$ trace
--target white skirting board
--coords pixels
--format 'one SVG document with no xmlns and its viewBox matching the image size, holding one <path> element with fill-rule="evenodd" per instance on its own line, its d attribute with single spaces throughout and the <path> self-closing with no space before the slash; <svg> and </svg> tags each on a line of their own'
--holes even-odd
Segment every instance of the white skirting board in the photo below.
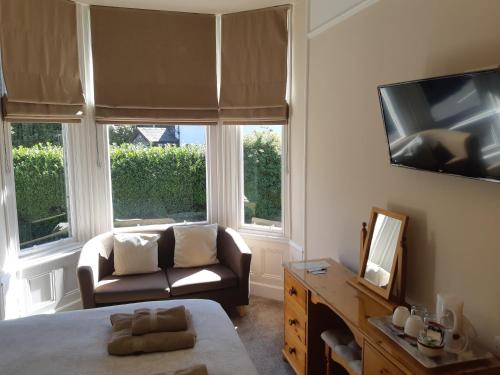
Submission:
<svg viewBox="0 0 500 375">
<path fill-rule="evenodd" d="M 78 310 L 83 309 L 82 301 L 81 301 L 79 288 L 66 294 L 63 298 L 59 303 L 55 309 L 55 312 L 69 311 L 74 310 Z"/>
<path fill-rule="evenodd" d="M 250 295 L 262 297 L 279 301 L 283 301 L 283 286 L 278 286 L 268 285 L 260 283 L 256 283 L 250 282 Z"/>
</svg>

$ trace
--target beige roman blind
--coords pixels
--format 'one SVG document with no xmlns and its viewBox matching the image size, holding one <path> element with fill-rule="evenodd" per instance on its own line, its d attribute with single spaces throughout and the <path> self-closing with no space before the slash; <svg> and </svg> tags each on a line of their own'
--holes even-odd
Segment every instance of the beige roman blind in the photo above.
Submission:
<svg viewBox="0 0 500 375">
<path fill-rule="evenodd" d="M 5 120 L 13 122 L 37 121 L 52 122 L 75 122 L 81 119 L 84 101 L 79 70 L 75 4 L 68 0 L 0 0 L 0 44 L 4 81 L 7 93 L 2 98 L 2 111 Z"/>
<path fill-rule="evenodd" d="M 91 23 L 96 112 L 96 121 L 103 123 L 216 123 L 218 116 L 216 67 L 216 38 L 215 15 L 91 6 Z"/>
<path fill-rule="evenodd" d="M 288 32 L 287 25 L 287 16 L 289 5 L 222 15 L 221 28 L 221 78 L 220 105 L 220 116 L 225 124 L 249 124 L 265 123 L 286 124 L 288 117 L 288 106 L 286 102 Z"/>
</svg>

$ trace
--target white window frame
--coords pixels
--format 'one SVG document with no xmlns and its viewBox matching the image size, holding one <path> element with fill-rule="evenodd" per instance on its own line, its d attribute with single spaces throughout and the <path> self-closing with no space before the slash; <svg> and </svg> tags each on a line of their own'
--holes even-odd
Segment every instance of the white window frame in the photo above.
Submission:
<svg viewBox="0 0 500 375">
<path fill-rule="evenodd" d="M 208 157 L 213 153 L 211 153 L 214 135 L 209 130 L 213 125 L 201 123 L 199 124 L 189 124 L 193 126 L 200 126 L 204 127 L 205 135 L 205 169 L 206 191 L 206 206 L 205 211 L 206 215 L 206 219 L 201 221 L 189 222 L 188 221 L 175 223 L 176 224 L 207 224 L 216 222 L 217 212 L 213 207 L 215 201 L 216 205 L 216 198 L 214 201 L 212 192 L 214 188 L 214 177 L 211 172 L 216 172 L 216 161 L 213 160 L 213 157 Z M 110 216 L 112 220 L 111 224 L 114 230 L 114 212 L 112 192 L 111 160 L 110 156 L 109 131 L 109 127 L 114 124 L 104 124 L 106 136 L 105 142 L 107 143 L 106 155 L 108 167 L 109 193 L 111 206 Z M 128 124 L 132 126 L 137 126 L 141 124 Z M 183 124 L 174 124 L 177 126 Z M 137 226 L 142 226 L 141 224 L 137 224 Z"/>
<path fill-rule="evenodd" d="M 259 236 L 282 238 L 287 238 L 289 233 L 288 216 L 288 196 L 289 182 L 288 159 L 288 129 L 286 125 L 282 125 L 281 140 L 281 227 L 275 227 L 244 223 L 245 218 L 244 213 L 244 181 L 243 132 L 239 125 L 236 130 L 239 141 L 238 148 L 238 202 L 237 206 L 238 214 L 238 229 L 241 233 Z"/>
<path fill-rule="evenodd" d="M 69 211 L 68 219 L 69 223 L 69 237 L 39 245 L 35 245 L 31 247 L 21 250 L 19 234 L 14 170 L 13 159 L 13 150 L 11 132 L 11 122 L 4 121 L 2 124 L 4 156 L 3 162 L 4 176 L 4 188 L 7 196 L 6 203 L 6 225 L 8 241 L 12 254 L 17 254 L 18 258 L 24 260 L 28 260 L 56 253 L 72 250 L 81 247 L 74 236 L 75 229 L 73 225 L 75 222 L 75 201 L 74 186 L 71 162 L 71 158 L 68 157 L 68 151 L 70 147 L 68 140 L 68 132 L 71 127 L 66 124 L 62 123 L 62 127 L 64 158 L 65 175 L 67 208 Z"/>
<path fill-rule="evenodd" d="M 220 134 L 218 125 L 206 125 L 206 182 L 207 204 L 207 223 L 218 223 L 220 219 L 219 210 L 219 203 L 220 199 L 218 195 L 219 178 L 218 149 L 220 142 L 219 138 Z"/>
</svg>

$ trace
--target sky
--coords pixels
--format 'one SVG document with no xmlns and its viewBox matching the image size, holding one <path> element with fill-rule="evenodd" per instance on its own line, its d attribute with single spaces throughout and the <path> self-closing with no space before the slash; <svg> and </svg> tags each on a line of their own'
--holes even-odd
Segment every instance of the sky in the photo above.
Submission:
<svg viewBox="0 0 500 375">
<path fill-rule="evenodd" d="M 190 144 L 203 144 L 206 142 L 205 137 L 205 127 L 203 126 L 184 125 L 180 125 L 180 141 L 181 145 Z M 249 134 L 255 130 L 263 129 L 264 128 L 268 128 L 272 131 L 278 134 L 282 133 L 281 132 L 281 126 L 277 125 L 266 125 L 264 126 L 244 126 L 243 134 L 245 135 Z"/>
<path fill-rule="evenodd" d="M 190 144 L 205 144 L 205 130 L 203 126 L 184 125 L 180 125 L 180 141 L 181 145 Z"/>
</svg>

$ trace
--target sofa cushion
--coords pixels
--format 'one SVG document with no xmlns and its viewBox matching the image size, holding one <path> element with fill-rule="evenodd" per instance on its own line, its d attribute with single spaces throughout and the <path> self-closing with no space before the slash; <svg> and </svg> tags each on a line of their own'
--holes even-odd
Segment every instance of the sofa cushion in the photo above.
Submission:
<svg viewBox="0 0 500 375">
<path fill-rule="evenodd" d="M 170 297 L 168 282 L 164 271 L 159 271 L 154 273 L 122 276 L 106 276 L 98 282 L 94 292 L 95 302 L 99 304 L 108 304 L 129 302 L 151 300 L 157 300 L 166 299 Z"/>
<path fill-rule="evenodd" d="M 116 233 L 114 236 L 114 266 L 115 270 L 112 274 L 120 276 L 136 274 L 152 273 L 161 270 L 158 266 L 158 244 L 159 234 L 129 233 Z"/>
<path fill-rule="evenodd" d="M 207 225 L 177 225 L 173 227 L 175 239 L 174 260 L 174 267 L 179 268 L 188 268 L 205 266 L 219 263 L 217 256 L 217 240 L 218 228 L 217 224 L 211 224 Z"/>
<path fill-rule="evenodd" d="M 221 264 L 215 264 L 201 267 L 185 268 L 180 268 L 168 267 L 166 272 L 172 296 L 178 296 L 196 293 L 236 287 L 238 283 L 237 275 L 229 268 Z"/>
</svg>

